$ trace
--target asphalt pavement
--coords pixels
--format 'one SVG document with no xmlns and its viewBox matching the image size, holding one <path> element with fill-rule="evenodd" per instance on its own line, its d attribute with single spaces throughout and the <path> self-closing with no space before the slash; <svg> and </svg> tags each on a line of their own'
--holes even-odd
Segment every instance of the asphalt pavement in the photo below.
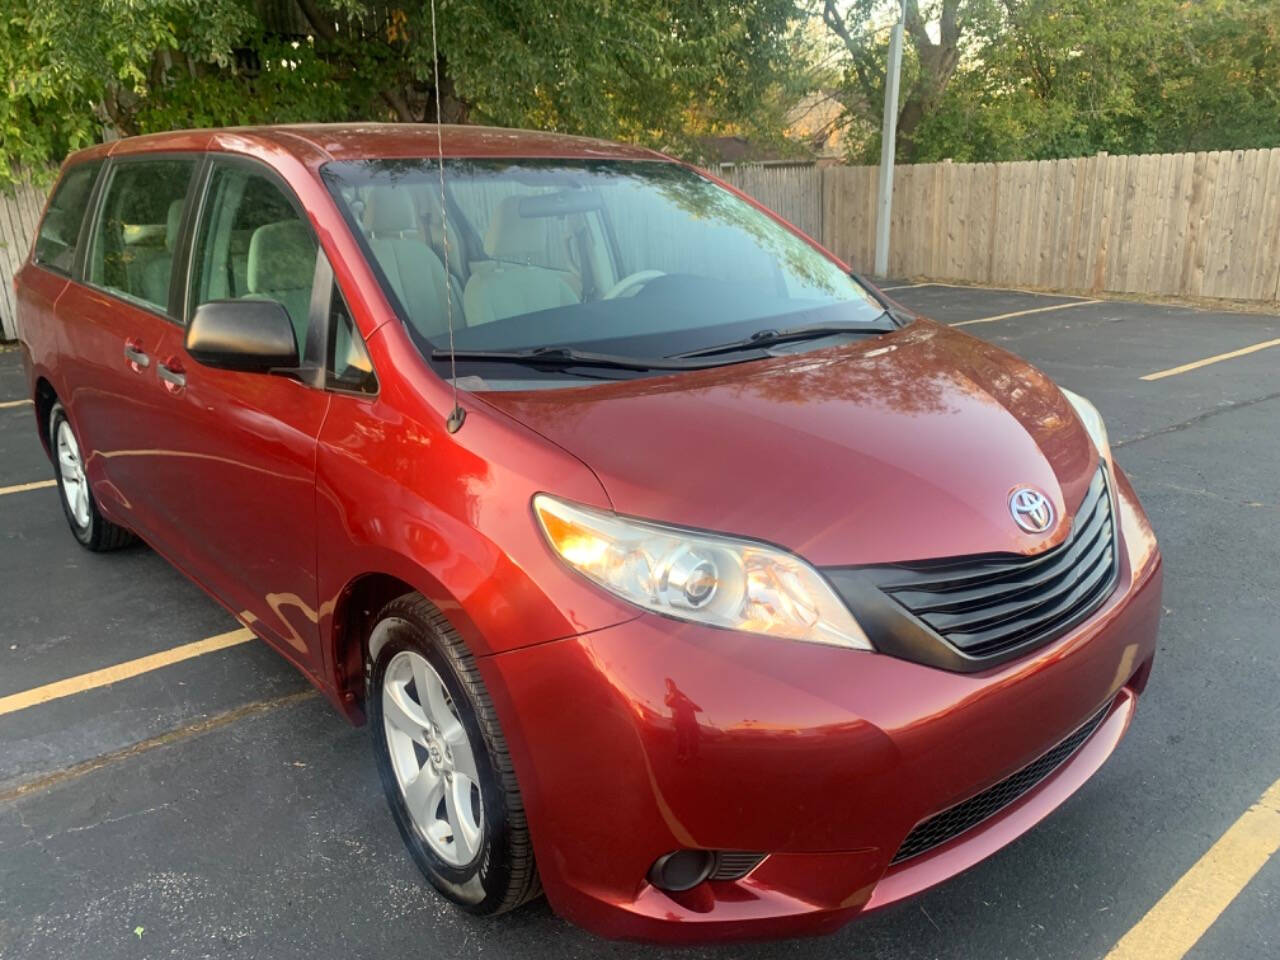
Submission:
<svg viewBox="0 0 1280 960">
<path fill-rule="evenodd" d="M 577 957 L 1031 958 L 1103 958 L 1280 777 L 1280 345 L 1173 372 L 1179 368 L 1280 338 L 1280 317 L 937 285 L 888 284 L 901 303 L 1025 356 L 1065 386 L 1093 399 L 1107 420 L 1116 460 L 1128 472 L 1156 528 L 1165 558 L 1165 613 L 1153 676 L 1128 736 L 1100 773 L 1045 823 L 989 860 L 934 890 L 819 939 L 676 950 L 600 940 L 555 917 L 542 900 L 500 919 L 478 920 L 452 910 L 427 887 L 406 854 L 383 801 L 365 731 L 351 728 L 264 644 L 248 642 L 143 672 L 129 679 L 0 714 L 0 958 L 187 958 Z M 52 477 L 22 393 L 17 352 L 0 352 L 0 699 L 235 629 L 229 615 L 146 547 L 93 556 L 72 542 L 53 486 L 27 487 Z M 1187 957 L 1244 960 L 1280 958 L 1280 858 L 1272 857 L 1231 899 Z"/>
</svg>

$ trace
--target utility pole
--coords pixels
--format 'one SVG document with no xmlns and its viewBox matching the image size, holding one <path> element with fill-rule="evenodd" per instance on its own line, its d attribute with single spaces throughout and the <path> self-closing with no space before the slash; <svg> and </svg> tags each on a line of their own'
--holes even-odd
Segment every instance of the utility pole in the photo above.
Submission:
<svg viewBox="0 0 1280 960">
<path fill-rule="evenodd" d="M 900 16 L 892 29 L 888 57 L 882 136 L 882 148 L 879 175 L 874 272 L 879 277 L 887 276 L 888 271 L 894 164 L 896 148 L 896 131 L 905 13 L 905 0 L 901 0 L 898 10 Z"/>
</svg>

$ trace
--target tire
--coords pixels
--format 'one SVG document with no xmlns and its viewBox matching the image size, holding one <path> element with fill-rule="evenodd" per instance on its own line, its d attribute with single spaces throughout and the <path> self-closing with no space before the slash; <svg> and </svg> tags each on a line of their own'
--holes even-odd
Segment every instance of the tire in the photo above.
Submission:
<svg viewBox="0 0 1280 960">
<path fill-rule="evenodd" d="M 491 915 L 511 910 L 536 897 L 541 891 L 522 800 L 509 754 L 490 699 L 471 654 L 443 615 L 423 598 L 412 593 L 389 603 L 378 615 L 366 649 L 366 710 L 378 769 L 391 812 L 408 850 L 425 877 L 443 896 L 472 914 Z"/>
<path fill-rule="evenodd" d="M 91 551 L 104 552 L 115 550 L 136 542 L 136 537 L 130 531 L 105 519 L 101 514 L 88 483 L 79 441 L 62 404 L 56 401 L 50 411 L 48 440 L 54 468 L 56 481 L 64 514 L 74 536 L 80 544 Z"/>
</svg>

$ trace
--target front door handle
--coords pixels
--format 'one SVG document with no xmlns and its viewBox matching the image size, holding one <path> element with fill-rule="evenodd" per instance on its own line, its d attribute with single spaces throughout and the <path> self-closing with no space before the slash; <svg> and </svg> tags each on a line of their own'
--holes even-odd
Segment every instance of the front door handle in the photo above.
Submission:
<svg viewBox="0 0 1280 960">
<path fill-rule="evenodd" d="M 133 366 L 136 372 L 149 366 L 150 362 L 150 357 L 142 350 L 141 341 L 134 339 L 130 339 L 124 343 L 123 352 L 125 357 Z"/>
<path fill-rule="evenodd" d="M 160 379 L 166 383 L 166 388 L 173 392 L 182 389 L 186 384 L 185 372 L 180 362 L 175 358 L 171 358 L 158 364 L 157 373 Z"/>
</svg>

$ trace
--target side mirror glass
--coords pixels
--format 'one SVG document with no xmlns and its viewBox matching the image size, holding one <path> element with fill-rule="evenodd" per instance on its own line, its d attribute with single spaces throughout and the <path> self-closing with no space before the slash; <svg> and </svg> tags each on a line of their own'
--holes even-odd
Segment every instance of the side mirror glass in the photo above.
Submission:
<svg viewBox="0 0 1280 960">
<path fill-rule="evenodd" d="M 289 369 L 299 367 L 299 355 L 292 322 L 284 306 L 277 301 L 265 299 L 212 300 L 197 307 L 187 328 L 185 346 L 192 359 L 205 366 L 248 372 L 266 372 L 276 369 Z"/>
</svg>

